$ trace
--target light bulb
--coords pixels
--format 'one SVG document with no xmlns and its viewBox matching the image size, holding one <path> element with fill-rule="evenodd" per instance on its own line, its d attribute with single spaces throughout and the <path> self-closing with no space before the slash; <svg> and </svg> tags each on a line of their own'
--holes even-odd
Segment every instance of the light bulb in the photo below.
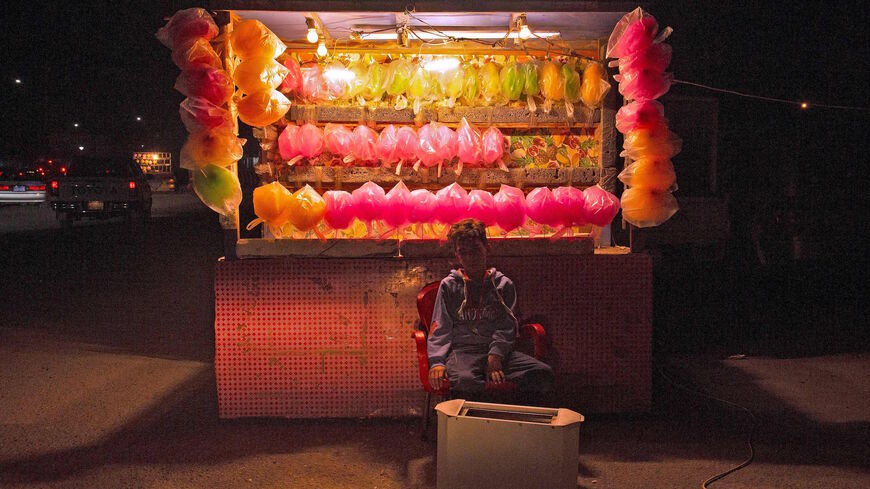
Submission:
<svg viewBox="0 0 870 489">
<path fill-rule="evenodd" d="M 528 26 L 529 25 L 524 24 L 520 27 L 519 34 L 519 38 L 523 40 L 525 40 L 531 37 L 531 31 Z"/>
<path fill-rule="evenodd" d="M 327 49 L 325 44 L 322 40 L 318 45 L 317 50 L 316 52 L 318 56 L 323 57 L 327 56 Z"/>
<path fill-rule="evenodd" d="M 315 28 L 309 28 L 307 32 L 307 38 L 308 42 L 312 43 L 316 43 L 319 39 L 319 36 Z"/>
</svg>

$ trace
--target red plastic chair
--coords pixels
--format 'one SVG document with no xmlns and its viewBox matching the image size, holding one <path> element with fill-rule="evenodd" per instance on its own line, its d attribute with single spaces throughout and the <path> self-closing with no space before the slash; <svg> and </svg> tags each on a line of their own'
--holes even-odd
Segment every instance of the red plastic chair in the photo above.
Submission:
<svg viewBox="0 0 870 489">
<path fill-rule="evenodd" d="M 419 317 L 416 330 L 412 333 L 416 344 L 419 373 L 421 383 L 426 395 L 425 407 L 422 422 L 422 438 L 426 439 L 431 411 L 431 398 L 433 394 L 449 397 L 449 381 L 439 390 L 433 389 L 429 382 L 429 365 L 427 347 L 427 338 L 430 328 L 436 298 L 441 281 L 428 284 L 421 289 L 417 296 L 417 306 Z M 543 361 L 546 355 L 546 334 L 544 328 L 538 322 L 520 325 L 517 345 L 519 350 L 530 342 L 533 346 L 533 356 L 537 359 Z M 516 390 L 517 384 L 507 381 L 499 384 L 486 382 L 486 392 L 491 394 L 508 395 Z"/>
</svg>

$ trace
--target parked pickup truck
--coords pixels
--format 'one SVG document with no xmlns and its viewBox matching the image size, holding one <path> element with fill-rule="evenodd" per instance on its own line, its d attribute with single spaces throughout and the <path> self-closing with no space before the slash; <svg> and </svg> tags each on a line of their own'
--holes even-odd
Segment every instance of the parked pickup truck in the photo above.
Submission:
<svg viewBox="0 0 870 489">
<path fill-rule="evenodd" d="M 132 222 L 137 221 L 144 222 L 150 218 L 152 203 L 151 189 L 141 169 L 132 159 L 118 158 L 92 158 L 83 157 L 71 161 L 67 169 L 66 174 L 50 181 L 48 191 L 50 204 L 63 228 L 70 226 L 73 220 L 79 220 L 83 218 L 105 218 L 123 216 Z"/>
</svg>

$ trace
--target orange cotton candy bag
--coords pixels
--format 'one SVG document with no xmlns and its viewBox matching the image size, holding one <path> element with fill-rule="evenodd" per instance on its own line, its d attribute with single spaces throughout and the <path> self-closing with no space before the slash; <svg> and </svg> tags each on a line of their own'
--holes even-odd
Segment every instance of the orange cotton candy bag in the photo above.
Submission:
<svg viewBox="0 0 870 489">
<path fill-rule="evenodd" d="M 667 124 L 661 124 L 653 127 L 633 130 L 624 135 L 623 151 L 619 155 L 623 157 L 627 156 L 635 160 L 650 157 L 657 157 L 670 159 L 681 151 L 682 145 L 682 140 L 668 129 Z"/>
<path fill-rule="evenodd" d="M 253 201 L 254 211 L 257 217 L 246 226 L 249 231 L 261 223 L 263 223 L 274 237 L 278 238 L 282 237 L 282 233 L 281 228 L 288 222 L 291 208 L 292 194 L 282 185 L 278 182 L 272 182 L 272 183 L 261 186 L 253 190 Z"/>
<path fill-rule="evenodd" d="M 653 157 L 638 160 L 632 163 L 621 172 L 618 177 L 626 186 L 635 187 L 643 187 L 658 192 L 673 191 L 676 181 L 676 177 L 673 165 L 669 159 Z"/>
<path fill-rule="evenodd" d="M 291 104 L 290 100 L 279 91 L 273 89 L 251 93 L 240 100 L 237 104 L 238 117 L 246 124 L 253 127 L 262 127 L 273 123 L 279 120 L 289 111 Z"/>
<path fill-rule="evenodd" d="M 314 229 L 323 218 L 326 210 L 326 204 L 324 199 L 308 184 L 293 193 L 290 205 L 289 219 L 293 226 L 302 231 L 308 231 Z"/>
<path fill-rule="evenodd" d="M 191 170 L 204 167 L 210 164 L 216 166 L 223 167 L 233 164 L 243 156 L 243 147 L 245 140 L 234 135 L 230 130 L 212 130 L 194 133 L 189 136 L 180 153 L 180 167 Z"/>
<path fill-rule="evenodd" d="M 233 73 L 233 80 L 242 92 L 248 94 L 261 91 L 275 89 L 279 87 L 290 70 L 282 64 L 271 58 L 258 57 L 245 60 L 236 67 Z"/>
<path fill-rule="evenodd" d="M 657 226 L 665 222 L 678 211 L 679 207 L 676 200 L 670 192 L 658 192 L 645 188 L 633 187 L 625 190 L 622 195 L 621 204 L 623 218 L 628 222 L 640 228 Z"/>
<path fill-rule="evenodd" d="M 235 54 L 244 60 L 258 57 L 273 58 L 277 57 L 285 51 L 286 47 L 280 39 L 260 21 L 253 19 L 248 19 L 235 24 L 230 37 L 230 41 Z"/>
</svg>

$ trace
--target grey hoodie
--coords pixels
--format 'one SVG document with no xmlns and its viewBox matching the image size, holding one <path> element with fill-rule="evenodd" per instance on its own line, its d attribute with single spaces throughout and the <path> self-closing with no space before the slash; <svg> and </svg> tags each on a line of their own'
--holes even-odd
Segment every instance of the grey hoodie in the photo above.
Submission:
<svg viewBox="0 0 870 489">
<path fill-rule="evenodd" d="M 469 347 L 475 349 L 486 349 L 488 344 L 488 353 L 497 355 L 503 358 L 511 351 L 517 334 L 518 323 L 513 311 L 516 301 L 516 294 L 513 282 L 501 273 L 492 268 L 487 270 L 483 282 L 483 289 L 478 301 L 469 297 L 469 286 L 474 287 L 462 269 L 454 270 L 441 281 L 435 303 L 427 345 L 430 368 L 437 365 L 444 365 L 451 348 Z"/>
</svg>

